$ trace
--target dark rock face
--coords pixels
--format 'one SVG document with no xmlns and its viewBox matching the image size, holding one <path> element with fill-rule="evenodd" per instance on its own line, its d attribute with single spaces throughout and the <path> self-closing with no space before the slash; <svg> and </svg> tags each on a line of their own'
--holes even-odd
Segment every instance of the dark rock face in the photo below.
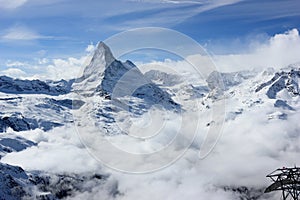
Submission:
<svg viewBox="0 0 300 200">
<path fill-rule="evenodd" d="M 223 190 L 227 191 L 231 191 L 230 192 L 234 193 L 237 198 L 237 199 L 244 200 L 256 200 L 261 199 L 264 193 L 263 194 L 263 189 L 252 188 L 248 188 L 243 186 L 237 187 L 233 187 L 227 186 L 223 188 L 225 189 Z"/>
<path fill-rule="evenodd" d="M 275 105 L 274 103 L 274 107 L 282 108 L 288 110 L 294 110 L 294 108 L 287 104 L 287 102 L 283 100 L 276 100 Z"/>
<path fill-rule="evenodd" d="M 66 109 L 64 108 L 71 109 L 79 109 L 84 103 L 83 101 L 79 100 L 66 99 L 58 100 L 51 98 L 45 98 L 43 103 L 39 104 L 36 105 L 36 107 L 44 108 L 48 108 L 53 109 L 57 111 L 60 111 Z"/>
<path fill-rule="evenodd" d="M 1 155 L 5 155 L 6 153 L 17 152 L 21 151 L 29 147 L 37 145 L 37 144 L 31 141 L 21 137 L 17 136 L 15 136 L 11 135 L 11 137 L 7 136 L 4 138 L 0 138 L 0 157 L 1 159 Z"/>
<path fill-rule="evenodd" d="M 35 199 L 44 200 L 54 200 L 63 199 L 68 197 L 72 197 L 79 193 L 90 192 L 95 187 L 99 188 L 107 182 L 108 175 L 96 174 L 89 173 L 83 174 L 53 174 L 38 172 L 38 171 L 29 173 L 24 171 L 21 167 L 0 163 L 0 199 L 7 200 Z M 110 191 L 109 195 L 115 196 L 119 194 L 117 181 L 114 185 L 111 185 Z"/>
<path fill-rule="evenodd" d="M 74 80 L 67 81 L 63 80 L 59 81 L 46 81 L 46 82 L 38 80 L 27 80 L 13 79 L 9 77 L 5 76 L 0 76 L 0 92 L 15 94 L 45 94 L 57 96 L 57 95 L 66 94 L 70 92 L 71 91 L 71 87 Z"/>
<path fill-rule="evenodd" d="M 93 188 L 90 186 L 99 186 L 105 183 L 107 176 L 99 174 L 41 174 L 33 174 L 29 175 L 29 179 L 32 184 L 37 187 L 39 191 L 47 194 L 46 199 L 50 197 L 54 199 L 62 199 L 68 197 L 72 197 L 77 192 L 86 192 L 91 190 Z"/>
<path fill-rule="evenodd" d="M 6 129 L 10 127 L 11 128 L 15 131 L 19 132 L 20 131 L 35 130 L 33 129 L 40 128 L 44 130 L 44 131 L 48 131 L 55 127 L 63 126 L 63 124 L 55 122 L 40 120 L 29 118 L 24 117 L 21 113 L 14 113 L 10 116 L 0 117 L 0 133 L 6 131 Z"/>
<path fill-rule="evenodd" d="M 22 168 L 1 163 L 0 164 L 0 199 L 11 200 L 20 200 L 31 195 L 30 194 L 24 187 L 24 184 L 26 184 L 28 177 L 24 170 Z"/>
</svg>

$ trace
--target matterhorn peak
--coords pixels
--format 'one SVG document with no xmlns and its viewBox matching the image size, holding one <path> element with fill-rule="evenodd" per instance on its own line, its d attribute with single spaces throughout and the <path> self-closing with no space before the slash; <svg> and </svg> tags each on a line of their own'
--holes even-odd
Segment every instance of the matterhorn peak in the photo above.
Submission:
<svg viewBox="0 0 300 200">
<path fill-rule="evenodd" d="M 91 76 L 92 75 L 98 74 L 99 76 L 99 73 L 102 74 L 108 66 L 116 60 L 113 55 L 110 49 L 103 41 L 99 42 L 96 49 L 95 50 L 90 63 L 85 69 L 83 75 L 86 78 Z"/>
<path fill-rule="evenodd" d="M 128 61 L 124 63 L 115 59 L 109 47 L 103 42 L 99 42 L 94 52 L 91 60 L 89 64 L 85 68 L 81 77 L 77 79 L 76 83 L 72 86 L 75 91 L 82 91 L 82 94 L 89 96 L 94 94 L 94 92 L 99 92 L 102 94 L 111 93 L 113 88 L 117 82 L 124 74 L 135 66 L 134 64 Z"/>
<path fill-rule="evenodd" d="M 101 41 L 102 42 L 99 42 L 95 51 L 94 54 L 93 58 L 96 58 L 103 57 L 108 65 L 112 63 L 115 59 L 110 49 L 105 43 Z"/>
</svg>

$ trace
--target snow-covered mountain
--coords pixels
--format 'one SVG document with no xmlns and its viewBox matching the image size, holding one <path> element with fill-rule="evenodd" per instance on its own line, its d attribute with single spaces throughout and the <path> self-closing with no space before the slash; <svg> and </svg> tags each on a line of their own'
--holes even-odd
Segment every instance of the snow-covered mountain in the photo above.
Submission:
<svg viewBox="0 0 300 200">
<path fill-rule="evenodd" d="M 129 187 L 147 191 L 147 187 L 134 183 L 146 180 L 154 184 L 166 179 L 169 183 L 161 188 L 176 185 L 179 189 L 173 192 L 184 197 L 180 192 L 185 183 L 201 184 L 200 192 L 217 191 L 215 195 L 220 193 L 228 199 L 272 199 L 274 196 L 264 196 L 262 192 L 265 185 L 264 175 L 278 165 L 297 163 L 300 152 L 298 144 L 300 127 L 297 122 L 300 112 L 299 90 L 300 68 L 295 66 L 277 72 L 271 69 L 263 71 L 246 71 L 227 73 L 212 72 L 205 81 L 193 84 L 184 81 L 190 77 L 166 73 L 158 70 L 151 70 L 144 74 L 130 61 L 123 62 L 116 60 L 108 46 L 101 42 L 97 46 L 90 64 L 84 70 L 82 76 L 68 81 L 62 80 L 57 82 L 47 81 L 14 79 L 4 76 L 0 77 L 0 154 L 1 158 L 0 169 L 0 199 L 59 199 L 63 198 L 122 199 L 133 199 L 137 196 Z M 164 174 L 154 175 L 153 179 L 147 176 L 141 178 L 133 177 L 131 181 L 116 173 L 104 169 L 95 164 L 95 160 L 86 154 L 85 147 L 76 135 L 69 134 L 75 131 L 73 125 L 79 130 L 91 131 L 87 125 L 91 123 L 96 125 L 105 138 L 110 137 L 122 144 L 135 120 L 146 119 L 147 113 L 156 110 L 176 115 L 189 109 L 198 109 L 200 116 L 197 128 L 205 133 L 215 122 L 211 117 L 213 104 L 221 100 L 226 99 L 226 110 L 224 122 L 224 136 L 208 159 L 199 164 L 195 155 L 204 137 L 200 136 L 187 150 L 187 158 L 180 162 Z M 173 129 L 167 129 L 166 133 L 155 142 L 160 144 L 172 134 Z M 213 160 L 219 164 L 213 174 L 209 170 Z M 247 158 L 252 159 L 251 170 L 245 165 Z M 253 169 L 260 170 L 259 175 L 261 179 L 253 174 Z M 209 174 L 208 182 L 199 178 Z M 237 170 L 235 166 L 244 167 L 246 171 Z M 180 180 L 170 176 L 176 172 Z M 218 179 L 221 175 L 225 176 L 226 182 Z M 141 141 L 147 150 L 152 148 Z M 261 163 L 265 158 L 269 163 Z M 227 161 L 234 160 L 234 165 Z M 67 153 L 64 158 L 61 152 Z M 257 185 L 258 179 L 263 181 Z M 99 190 L 103 196 L 99 198 Z M 221 157 L 222 152 L 228 152 Z M 220 165 L 226 165 L 221 170 Z M 179 143 L 177 149 L 182 148 Z M 251 180 L 252 175 L 256 181 Z M 169 123 L 173 120 L 170 116 Z M 160 177 L 166 177 L 161 181 Z M 194 108 L 197 102 L 198 107 Z M 269 140 L 271 136 L 274 140 Z M 196 182 L 193 178 L 198 178 Z"/>
<path fill-rule="evenodd" d="M 132 125 L 132 122 L 127 120 L 130 116 L 136 116 L 137 118 L 148 111 L 154 106 L 160 106 L 166 110 L 177 112 L 181 109 L 180 105 L 173 100 L 171 95 L 145 76 L 131 61 L 122 62 L 115 59 L 112 54 L 111 49 L 102 42 L 100 42 L 97 47 L 90 63 L 85 69 L 82 76 L 76 80 L 73 85 L 73 90 L 77 98 L 85 102 L 84 106 L 74 113 L 74 118 L 82 129 L 84 123 L 92 121 L 107 135 L 127 134 L 125 130 L 120 129 L 120 124 L 115 123 L 118 121 L 123 121 L 123 127 L 128 127 Z M 83 117 L 83 113 L 88 113 L 88 115 Z"/>
<path fill-rule="evenodd" d="M 138 68 L 130 61 L 122 62 L 115 59 L 110 49 L 102 42 L 100 42 L 97 47 L 90 63 L 84 70 L 82 77 L 78 78 L 73 86 L 74 91 L 84 96 L 96 96 L 94 95 L 104 96 L 109 99 L 127 96 L 137 97 L 146 101 L 146 105 L 159 103 L 166 108 L 176 107 L 177 105 L 172 99 L 170 95 L 144 76 Z M 122 86 L 122 90 L 118 90 L 118 88 L 121 81 Z"/>
</svg>

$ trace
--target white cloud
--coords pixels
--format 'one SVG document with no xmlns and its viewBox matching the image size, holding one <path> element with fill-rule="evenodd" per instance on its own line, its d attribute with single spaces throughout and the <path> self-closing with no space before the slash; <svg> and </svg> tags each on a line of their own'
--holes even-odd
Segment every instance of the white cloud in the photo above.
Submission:
<svg viewBox="0 0 300 200">
<path fill-rule="evenodd" d="M 36 59 L 36 62 L 31 64 L 25 62 L 15 61 L 11 61 L 7 62 L 6 66 L 10 68 L 0 71 L 0 74 L 3 75 L 10 76 L 16 78 L 28 79 L 53 80 L 59 80 L 64 79 L 66 80 L 75 78 L 79 76 L 82 69 L 86 66 L 89 61 L 90 57 L 88 56 L 83 56 L 78 59 L 72 57 L 64 59 L 58 58 L 60 59 L 50 59 L 46 58 Z"/>
<path fill-rule="evenodd" d="M 300 39 L 299 32 L 297 29 L 293 29 L 281 34 L 277 34 L 264 43 L 254 42 L 255 43 L 249 53 L 241 54 L 221 55 L 217 55 L 213 56 L 214 61 L 215 61 L 217 66 L 220 71 L 234 71 L 252 69 L 260 69 L 264 68 L 271 67 L 278 69 L 288 66 L 288 65 L 300 62 Z"/>
<path fill-rule="evenodd" d="M 224 6 L 235 4 L 243 0 L 216 0 L 212 1 L 204 0 L 167 0 L 133 0 L 133 2 L 141 4 L 141 5 L 136 7 L 140 9 L 136 9 L 135 7 L 129 7 L 125 12 L 121 13 L 110 13 L 111 17 L 117 17 L 121 15 L 124 19 L 121 24 L 115 25 L 106 24 L 104 28 L 120 31 L 128 30 L 134 28 L 144 27 L 151 26 L 155 27 L 159 26 L 166 27 L 172 27 L 180 23 L 183 23 L 184 21 L 201 13 Z M 136 18 L 129 17 L 129 21 L 126 18 L 127 13 L 130 17 L 134 12 L 140 13 L 144 11 L 149 13 L 149 10 L 160 10 L 164 7 L 164 12 L 153 12 L 153 14 L 143 16 Z M 194 4 L 194 6 L 184 7 L 187 4 Z"/>
<path fill-rule="evenodd" d="M 38 64 L 42 65 L 45 64 L 49 63 L 49 59 L 45 58 L 41 58 L 43 59 L 38 59 Z"/>
<path fill-rule="evenodd" d="M 86 51 L 89 53 L 78 58 L 73 57 L 65 58 L 56 58 L 52 59 L 48 58 L 35 58 L 33 62 L 28 62 L 16 61 L 8 60 L 5 65 L 8 69 L 0 71 L 0 74 L 3 75 L 10 76 L 16 78 L 28 79 L 53 80 L 59 80 L 63 79 L 67 80 L 77 78 L 82 75 L 82 69 L 89 64 L 91 57 L 90 53 L 92 52 L 95 47 L 93 44 L 87 45 Z"/>
<path fill-rule="evenodd" d="M 27 0 L 0 0 L 0 9 L 14 9 L 19 7 L 23 5 L 27 2 L 29 1 Z"/>
<path fill-rule="evenodd" d="M 230 72 L 246 70 L 256 70 L 260 71 L 269 68 L 274 68 L 276 71 L 296 63 L 300 63 L 300 37 L 298 29 L 293 29 L 281 34 L 277 34 L 263 42 L 254 41 L 248 46 L 251 48 L 248 53 L 221 55 L 212 55 L 211 57 L 205 56 L 199 54 L 186 56 L 185 60 L 175 61 L 167 59 L 161 62 L 154 61 L 149 63 L 139 63 L 136 65 L 142 67 L 143 73 L 151 69 L 163 68 L 167 68 L 177 71 L 175 72 L 183 74 L 188 73 L 195 79 L 200 77 L 195 74 L 201 73 L 202 78 L 206 79 L 209 74 L 214 70 L 217 70 L 223 72 Z M 199 71 L 195 71 L 196 68 Z"/>
<path fill-rule="evenodd" d="M 79 77 L 82 69 L 86 66 L 89 61 L 90 57 L 88 56 L 84 56 L 80 58 L 79 59 L 71 57 L 66 59 L 54 59 L 52 60 L 52 64 L 47 65 L 46 67 L 46 71 L 40 75 L 42 79 L 51 79 L 55 80 L 64 79 L 70 79 L 74 78 Z"/>
<path fill-rule="evenodd" d="M 0 37 L 1 40 L 8 41 L 13 41 L 18 40 L 16 41 L 28 40 L 47 39 L 54 38 L 50 36 L 45 36 L 38 33 L 33 30 L 29 29 L 28 27 L 24 26 L 16 25 L 18 26 L 14 26 L 4 31 L 4 35 L 3 33 Z"/>
<path fill-rule="evenodd" d="M 227 5 L 239 2 L 242 0 L 217 0 L 213 1 L 207 0 L 130 0 L 128 1 L 138 2 L 155 3 L 162 3 L 179 4 L 198 4 L 205 5 L 203 4 L 210 5 L 215 5 L 216 7 L 224 5 Z"/>
<path fill-rule="evenodd" d="M 11 68 L 4 70 L 0 71 L 0 75 L 4 75 L 15 78 L 21 78 L 26 77 L 26 73 L 20 69 L 16 68 Z"/>
<path fill-rule="evenodd" d="M 155 3 L 167 3 L 182 4 L 189 3 L 196 4 L 200 4 L 209 3 L 209 1 L 205 0 L 130 0 L 128 1 L 139 2 Z"/>
<path fill-rule="evenodd" d="M 94 51 L 96 47 L 95 45 L 91 43 L 90 46 L 89 44 L 85 50 L 86 52 L 90 53 Z"/>
<path fill-rule="evenodd" d="M 298 29 L 293 29 L 283 33 L 277 34 L 271 37 L 265 41 L 261 41 L 253 40 L 249 45 L 249 51 L 246 53 L 242 53 L 219 55 L 211 55 L 211 58 L 198 54 L 192 55 L 187 56 L 184 61 L 173 61 L 167 60 L 163 62 L 155 62 L 143 64 L 142 65 L 148 66 L 153 65 L 168 66 L 173 69 L 176 69 L 181 71 L 185 69 L 191 68 L 191 65 L 187 62 L 189 62 L 196 66 L 205 77 L 210 73 L 209 69 L 215 68 L 222 72 L 229 72 L 245 70 L 262 70 L 271 67 L 277 70 L 279 70 L 291 64 L 300 63 L 300 37 Z"/>
<path fill-rule="evenodd" d="M 34 170 L 43 170 L 49 172 L 54 172 L 58 173 L 65 172 L 91 172 L 98 169 L 100 167 L 96 160 L 92 158 L 82 145 L 74 129 L 70 128 L 63 127 L 61 128 L 57 128 L 47 132 L 38 129 L 31 131 L 25 131 L 20 135 L 40 144 L 38 146 L 34 146 L 26 150 L 19 153 L 15 154 L 16 158 L 12 153 L 7 155 L 11 163 L 15 163 L 21 162 L 23 167 L 27 169 Z M 14 134 L 20 134 L 15 132 L 14 132 Z"/>
</svg>

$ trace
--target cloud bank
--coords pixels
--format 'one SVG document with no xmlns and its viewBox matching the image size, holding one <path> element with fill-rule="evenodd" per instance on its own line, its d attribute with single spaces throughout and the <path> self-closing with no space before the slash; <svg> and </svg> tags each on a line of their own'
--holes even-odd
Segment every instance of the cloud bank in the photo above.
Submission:
<svg viewBox="0 0 300 200">
<path fill-rule="evenodd" d="M 0 75 L 4 75 L 9 76 L 15 78 L 27 79 L 54 80 L 59 80 L 63 79 L 67 80 L 79 77 L 83 69 L 89 62 L 91 58 L 90 52 L 85 55 L 78 58 L 72 57 L 67 58 L 47 59 L 49 58 L 35 59 L 34 63 L 23 62 L 19 61 L 7 61 L 6 65 L 7 69 L 1 70 Z M 92 46 L 88 45 L 87 51 L 91 50 Z"/>
<path fill-rule="evenodd" d="M 256 44 L 254 44 L 248 53 L 242 54 L 220 55 L 214 55 L 213 60 L 215 61 L 217 68 L 221 71 L 229 72 L 230 71 L 248 70 L 255 69 L 261 69 L 271 67 L 275 68 L 277 70 L 288 66 L 288 65 L 300 62 L 300 39 L 299 32 L 296 28 L 283 33 L 274 35 L 274 36 L 264 43 L 252 42 Z"/>
<path fill-rule="evenodd" d="M 268 68 L 274 68 L 275 70 L 279 70 L 293 64 L 300 63 L 300 37 L 298 29 L 292 29 L 290 30 L 273 36 L 264 41 L 253 40 L 248 46 L 247 53 L 242 53 L 218 55 L 214 55 L 213 52 L 208 54 L 210 54 L 210 58 L 199 54 L 191 55 L 187 56 L 184 60 L 175 61 L 168 58 L 163 61 L 153 61 L 148 63 L 138 62 L 136 66 L 140 66 L 142 71 L 145 72 L 152 69 L 158 69 L 163 67 L 173 69 L 183 74 L 189 71 L 192 75 L 195 73 L 190 70 L 192 65 L 201 70 L 204 79 L 208 74 L 210 69 L 215 68 L 219 71 L 224 72 L 232 72 L 250 70 L 261 71 Z"/>
</svg>

